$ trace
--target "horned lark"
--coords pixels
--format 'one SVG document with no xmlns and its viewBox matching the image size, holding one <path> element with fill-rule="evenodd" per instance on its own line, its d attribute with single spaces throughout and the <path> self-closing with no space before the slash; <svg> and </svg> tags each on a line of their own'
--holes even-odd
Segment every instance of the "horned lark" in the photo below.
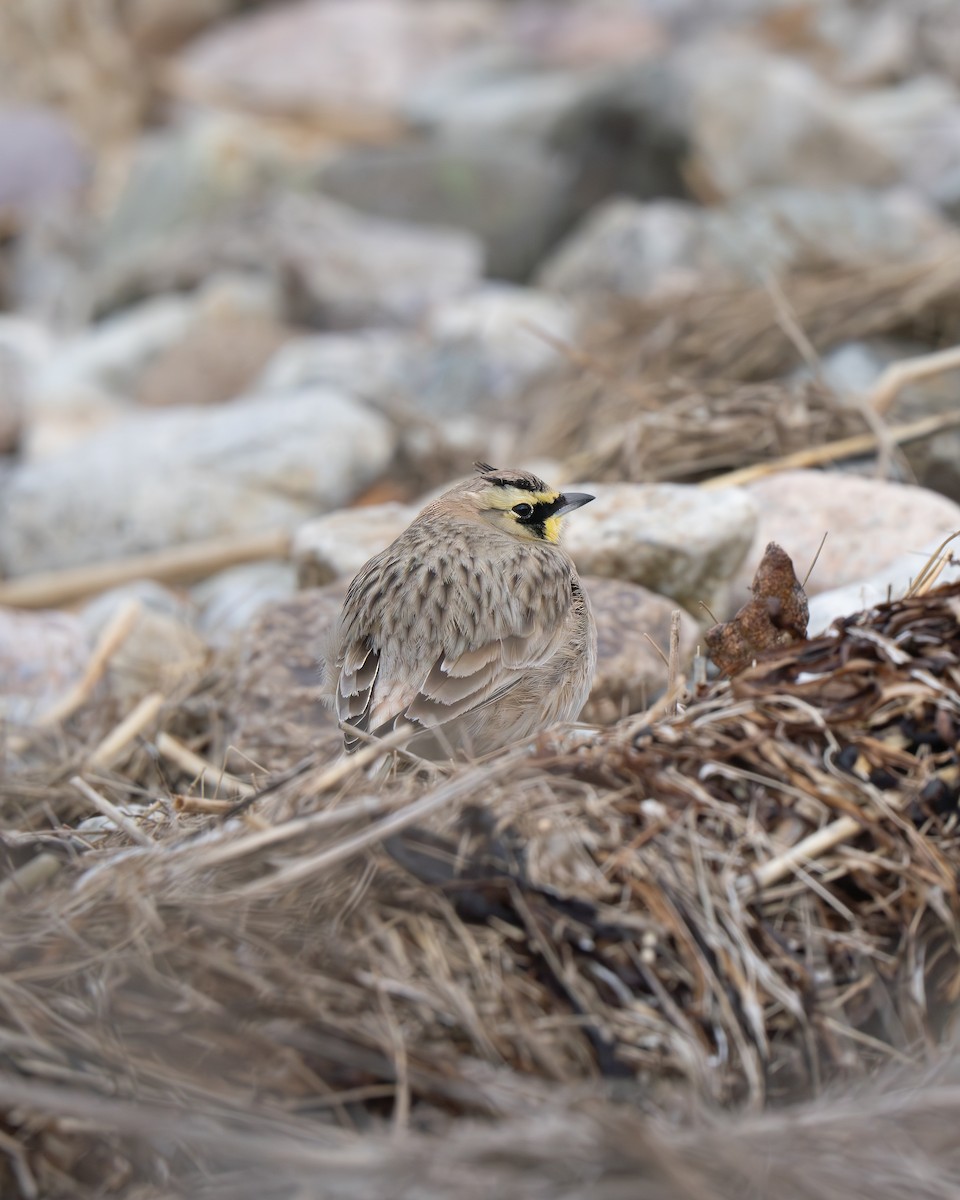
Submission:
<svg viewBox="0 0 960 1200">
<path fill-rule="evenodd" d="M 477 475 L 429 504 L 391 545 L 370 560 L 350 584 L 327 661 L 327 680 L 340 722 L 378 736 L 408 724 L 414 750 L 432 757 L 459 750 L 478 755 L 558 722 L 576 718 L 587 699 L 596 665 L 597 639 L 593 614 L 572 560 L 559 544 L 562 516 L 594 499 L 591 495 L 559 492 L 529 472 L 476 463 Z M 347 730 L 344 739 L 348 752 L 359 740 Z"/>
</svg>

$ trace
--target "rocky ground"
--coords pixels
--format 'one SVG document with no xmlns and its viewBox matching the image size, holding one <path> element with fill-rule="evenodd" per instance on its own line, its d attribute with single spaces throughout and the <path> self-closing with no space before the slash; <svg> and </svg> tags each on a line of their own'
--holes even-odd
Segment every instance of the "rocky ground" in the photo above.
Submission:
<svg viewBox="0 0 960 1200">
<path fill-rule="evenodd" d="M 0 7 L 0 734 L 0 775 L 37 769 L 32 726 L 81 741 L 92 705 L 109 714 L 95 736 L 140 711 L 138 754 L 158 755 L 149 714 L 199 712 L 209 677 L 219 688 L 201 747 L 249 785 L 317 750 L 335 754 L 336 733 L 317 696 L 319 646 L 352 574 L 476 459 L 525 467 L 598 498 L 568 522 L 567 545 L 584 576 L 600 621 L 600 668 L 584 719 L 601 726 L 649 709 L 666 690 L 671 614 L 680 611 L 680 664 L 687 673 L 710 625 L 736 613 L 769 541 L 787 550 L 810 598 L 810 634 L 865 606 L 903 594 L 960 521 L 960 12 L 950 0 L 862 4 L 849 0 L 209 0 L 10 0 Z"/>
<path fill-rule="evenodd" d="M 670 604 L 683 607 L 687 658 L 702 626 L 738 607 L 766 541 L 778 540 L 805 573 L 828 535 L 808 583 L 817 628 L 861 601 L 903 586 L 939 540 L 960 528 L 956 371 L 938 369 L 880 409 L 871 393 L 886 368 L 952 344 L 948 304 L 960 282 L 960 81 L 950 47 L 960 44 L 960 24 L 949 5 L 772 4 L 546 3 L 304 0 L 287 4 L 142 4 L 91 18 L 65 0 L 48 15 L 24 0 L 0 14 L 7 94 L 0 112 L 0 281 L 0 577 L 3 715 L 18 722 L 40 712 L 83 664 L 104 613 L 127 593 L 86 598 L 138 573 L 126 561 L 147 553 L 136 591 L 171 639 L 143 688 L 169 688 L 179 661 L 251 637 L 304 587 L 336 586 L 407 523 L 425 494 L 467 471 L 472 457 L 536 465 L 551 479 L 597 489 L 600 499 L 570 524 L 569 544 L 612 631 L 589 717 L 609 719 L 650 701 L 666 680 L 657 654 L 613 651 L 655 632 Z M 711 475 L 863 431 L 868 440 L 856 455 L 824 452 L 811 467 L 702 490 Z M 699 353 L 674 333 L 709 330 L 724 315 L 739 353 Z M 825 329 L 802 289 L 841 274 L 844 290 Z M 196 543 L 201 561 L 185 568 L 163 554 Z M 773 328 L 784 344 L 774 355 L 755 350 Z M 878 464 L 868 441 L 889 426 Z"/>
</svg>

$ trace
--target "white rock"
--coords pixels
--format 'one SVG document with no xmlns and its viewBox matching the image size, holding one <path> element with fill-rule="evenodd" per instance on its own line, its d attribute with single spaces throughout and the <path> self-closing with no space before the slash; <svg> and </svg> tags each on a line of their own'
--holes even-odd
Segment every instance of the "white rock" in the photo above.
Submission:
<svg viewBox="0 0 960 1200">
<path fill-rule="evenodd" d="M 256 386 L 256 392 L 297 390 L 306 387 L 324 386 L 342 390 L 363 399 L 380 399 L 402 386 L 409 372 L 409 362 L 414 350 L 410 335 L 396 330 L 373 329 L 342 333 L 324 333 L 296 338 L 278 351 L 269 361 Z"/>
<path fill-rule="evenodd" d="M 710 492 L 685 485 L 573 484 L 564 490 L 593 493 L 597 498 L 564 522 L 564 542 L 582 573 L 628 580 L 673 599 L 699 617 L 701 601 L 715 611 L 724 597 L 726 582 L 735 574 L 752 543 L 757 521 L 755 504 L 743 491 L 731 488 Z"/>
<path fill-rule="evenodd" d="M 417 507 L 390 502 L 334 512 L 307 522 L 299 528 L 294 536 L 291 555 L 298 568 L 300 584 L 304 587 L 322 586 L 340 578 L 352 578 L 368 559 L 391 543 L 414 519 L 418 511 Z"/>
<path fill-rule="evenodd" d="M 339 507 L 379 476 L 391 460 L 397 440 L 387 420 L 336 391 L 320 388 L 240 400 L 218 409 L 185 409 L 138 413 L 56 458 L 15 468 L 4 488 L 5 519 L 0 528 L 0 569 L 11 575 L 111 558 L 223 534 L 256 531 L 276 527 L 294 528 L 315 511 Z"/>
<path fill-rule="evenodd" d="M 904 597 L 926 561 L 940 546 L 942 538 L 930 543 L 920 551 L 902 555 L 868 578 L 817 594 L 809 600 L 809 636 L 813 637 L 828 630 L 833 621 L 887 601 Z M 960 581 L 960 564 L 948 564 L 937 578 L 937 585 Z"/>
<path fill-rule="evenodd" d="M 923 566 L 930 546 L 960 528 L 960 505 L 925 488 L 828 471 L 800 470 L 781 472 L 746 485 L 744 489 L 756 505 L 759 517 L 752 547 L 734 581 L 731 600 L 735 609 L 748 598 L 749 584 L 767 543 L 774 540 L 791 556 L 799 579 L 803 580 L 826 532 L 826 540 L 805 586 L 809 596 L 874 577 L 889 570 L 889 564 L 904 555 L 913 560 L 913 575 Z"/>
</svg>

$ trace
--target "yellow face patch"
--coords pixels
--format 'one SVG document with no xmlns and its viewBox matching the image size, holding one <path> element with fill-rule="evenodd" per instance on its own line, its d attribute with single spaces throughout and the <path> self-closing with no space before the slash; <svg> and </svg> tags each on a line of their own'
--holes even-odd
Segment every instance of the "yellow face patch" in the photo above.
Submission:
<svg viewBox="0 0 960 1200">
<path fill-rule="evenodd" d="M 545 540 L 552 543 L 559 542 L 561 519 L 554 511 L 562 501 L 561 493 L 553 491 L 533 491 L 517 487 L 497 485 L 491 488 L 484 498 L 490 509 L 505 521 L 509 521 L 516 536 L 534 540 Z"/>
</svg>

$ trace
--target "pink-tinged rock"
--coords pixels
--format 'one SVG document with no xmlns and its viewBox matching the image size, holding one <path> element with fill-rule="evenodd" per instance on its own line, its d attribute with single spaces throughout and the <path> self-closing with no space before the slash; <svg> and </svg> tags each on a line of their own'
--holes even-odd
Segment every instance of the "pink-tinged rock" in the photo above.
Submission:
<svg viewBox="0 0 960 1200">
<path fill-rule="evenodd" d="M 174 80 L 180 91 L 190 96 L 232 98 L 264 111 L 328 116 L 346 130 L 362 128 L 391 117 L 413 85 L 426 73 L 480 41 L 493 30 L 498 8 L 487 0 L 461 0 L 456 5 L 437 0 L 302 0 L 296 3 L 274 5 L 218 26 L 186 47 L 173 64 Z"/>
<path fill-rule="evenodd" d="M 774 540 L 791 556 L 799 579 L 804 580 L 825 532 L 827 539 L 805 586 L 808 596 L 871 578 L 902 555 L 914 555 L 917 573 L 927 560 L 930 545 L 960 529 L 960 506 L 942 495 L 920 487 L 829 471 L 799 470 L 778 473 L 749 484 L 743 489 L 754 502 L 759 516 L 753 545 L 734 580 L 731 601 L 734 610 L 748 597 L 750 581 L 767 543 Z"/>
</svg>

